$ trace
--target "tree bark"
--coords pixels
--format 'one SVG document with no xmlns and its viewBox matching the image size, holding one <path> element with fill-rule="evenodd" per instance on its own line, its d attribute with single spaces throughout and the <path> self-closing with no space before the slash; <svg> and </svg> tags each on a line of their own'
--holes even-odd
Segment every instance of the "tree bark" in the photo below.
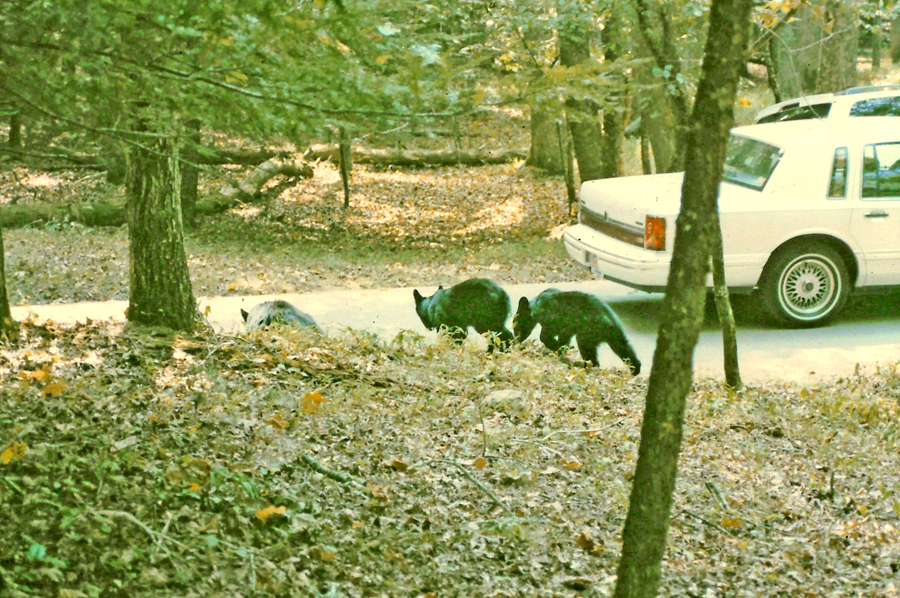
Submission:
<svg viewBox="0 0 900 598">
<path fill-rule="evenodd" d="M 661 564 L 664 553 L 682 435 L 686 400 L 692 381 L 692 356 L 702 326 L 706 276 L 709 269 L 709 258 L 715 231 L 717 198 L 728 133 L 734 121 L 734 101 L 748 37 L 748 27 L 752 0 L 713 0 L 710 11 L 710 22 L 701 77 L 688 133 L 681 209 L 676 224 L 676 237 L 666 293 L 661 312 L 661 322 L 649 383 L 638 458 L 623 535 L 623 546 L 614 596 L 621 598 L 648 598 L 656 595 L 661 579 Z"/>
<path fill-rule="evenodd" d="M 723 337 L 723 354 L 726 385 L 735 390 L 739 389 L 743 386 L 739 366 L 736 327 L 725 276 L 722 232 L 717 212 L 711 254 L 713 275 L 715 303 Z"/>
<path fill-rule="evenodd" d="M 592 100 L 567 97 L 565 101 L 566 117 L 569 127 L 580 178 L 581 182 L 603 178 L 603 135 L 598 104 Z M 579 14 L 580 6 L 573 2 L 573 6 L 561 12 L 558 26 L 560 62 L 565 67 L 573 68 L 585 65 L 590 59 L 590 25 L 585 14 Z"/>
<path fill-rule="evenodd" d="M 558 148 L 564 168 L 564 179 L 566 184 L 567 196 L 567 207 L 566 220 L 574 222 L 577 215 L 577 195 L 574 176 L 574 172 L 573 153 L 571 145 L 571 139 L 568 133 L 568 128 L 564 125 L 564 115 L 561 119 L 556 121 L 556 131 L 558 142 Z"/>
<path fill-rule="evenodd" d="M 22 144 L 21 131 L 21 117 L 19 112 L 14 112 L 10 115 L 9 122 L 8 148 L 15 149 L 21 148 Z"/>
<path fill-rule="evenodd" d="M 199 150 L 201 140 L 199 119 L 190 119 L 185 124 L 187 142 L 184 147 L 182 164 L 181 195 L 182 216 L 185 226 L 194 227 L 196 214 L 196 205 L 198 194 L 199 166 L 198 168 Z"/>
<path fill-rule="evenodd" d="M 127 215 L 130 238 L 130 298 L 127 317 L 130 322 L 165 326 L 177 330 L 189 331 L 193 329 L 198 316 L 196 301 L 193 295 L 184 248 L 180 191 L 181 181 L 177 145 L 172 138 L 162 138 L 148 147 L 131 148 L 127 156 L 126 180 L 128 188 Z"/>
<path fill-rule="evenodd" d="M 624 176 L 625 172 L 624 163 L 624 118 L 625 112 L 624 95 L 621 91 L 614 89 L 607 94 L 603 112 L 602 163 L 602 178 L 610 178 Z M 620 20 L 616 3 L 611 3 L 603 32 L 603 46 L 605 62 L 609 65 L 615 62 L 619 55 L 621 21 Z M 613 80 L 624 89 L 625 85 L 624 78 L 620 75 L 614 75 Z"/>
<path fill-rule="evenodd" d="M 2 228 L 0 228 L 0 339 L 7 338 L 17 330 L 17 323 L 12 319 L 6 284 L 5 271 L 5 252 L 3 242 Z"/>
<path fill-rule="evenodd" d="M 343 209 L 349 208 L 350 192 L 350 173 L 352 169 L 351 150 L 351 142 L 346 127 L 339 127 L 340 142 L 339 143 L 339 164 L 344 196 Z"/>
<path fill-rule="evenodd" d="M 562 117 L 562 108 L 557 98 L 553 97 L 546 99 L 536 97 L 531 104 L 530 129 L 531 145 L 526 165 L 541 169 L 548 174 L 553 175 L 565 174 L 565 168 L 564 157 L 560 150 L 559 141 L 557 132 L 558 124 Z"/>
<path fill-rule="evenodd" d="M 894 66 L 900 65 L 900 16 L 896 16 L 892 21 L 890 38 L 891 42 L 891 58 Z"/>
</svg>

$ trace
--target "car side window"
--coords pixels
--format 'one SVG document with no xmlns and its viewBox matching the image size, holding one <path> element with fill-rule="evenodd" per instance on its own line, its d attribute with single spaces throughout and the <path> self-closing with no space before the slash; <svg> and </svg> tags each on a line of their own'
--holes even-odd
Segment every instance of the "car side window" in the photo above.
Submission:
<svg viewBox="0 0 900 598">
<path fill-rule="evenodd" d="M 900 96 L 890 97 L 874 98 L 859 101 L 853 104 L 850 111 L 850 116 L 900 116 Z"/>
<path fill-rule="evenodd" d="M 846 197 L 847 175 L 848 151 L 846 147 L 842 147 L 835 150 L 834 155 L 829 186 L 828 195 L 828 199 L 842 199 Z"/>
<path fill-rule="evenodd" d="M 893 198 L 900 197 L 900 142 L 887 143 L 868 145 L 864 147 L 863 162 L 863 180 L 862 197 L 871 199 L 878 198 Z"/>
</svg>

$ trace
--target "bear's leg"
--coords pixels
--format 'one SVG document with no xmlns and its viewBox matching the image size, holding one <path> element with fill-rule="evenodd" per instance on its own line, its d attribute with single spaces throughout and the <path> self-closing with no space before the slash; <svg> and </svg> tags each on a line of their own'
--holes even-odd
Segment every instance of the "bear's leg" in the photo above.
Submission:
<svg viewBox="0 0 900 598">
<path fill-rule="evenodd" d="M 570 339 L 556 334 L 555 331 L 547 327 L 543 327 L 541 333 L 540 338 L 545 347 L 554 352 L 559 352 L 567 346 Z"/>
<path fill-rule="evenodd" d="M 583 360 L 592 364 L 597 367 L 600 365 L 597 354 L 597 350 L 600 343 L 598 339 L 592 337 L 592 336 L 579 333 L 576 337 L 577 344 Z"/>
<path fill-rule="evenodd" d="M 610 332 L 610 337 L 607 341 L 610 347 L 616 355 L 622 359 L 629 367 L 633 375 L 638 375 L 641 370 L 641 364 L 633 347 L 627 339 L 623 331 L 618 328 Z"/>
</svg>

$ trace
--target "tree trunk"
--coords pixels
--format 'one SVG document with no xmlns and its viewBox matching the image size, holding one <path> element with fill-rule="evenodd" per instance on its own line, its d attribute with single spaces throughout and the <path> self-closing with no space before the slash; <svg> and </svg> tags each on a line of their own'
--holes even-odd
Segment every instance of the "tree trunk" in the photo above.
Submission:
<svg viewBox="0 0 900 598">
<path fill-rule="evenodd" d="M 580 178 L 581 182 L 602 178 L 604 173 L 602 159 L 603 154 L 602 129 L 599 117 L 599 108 L 595 101 L 569 97 L 565 100 L 566 116 L 569 127 Z M 560 61 L 563 66 L 571 68 L 586 64 L 590 59 L 590 27 L 587 14 L 579 13 L 580 7 L 576 2 L 572 7 L 560 14 L 558 28 L 560 55 Z"/>
<path fill-rule="evenodd" d="M 681 209 L 677 220 L 673 257 L 661 314 L 661 323 L 649 381 L 638 459 L 631 492 L 629 509 L 623 532 L 623 546 L 614 596 L 621 598 L 648 598 L 656 595 L 661 579 L 661 564 L 664 553 L 682 435 L 686 398 L 691 386 L 693 352 L 702 326 L 705 288 L 716 221 L 716 206 L 728 132 L 734 121 L 734 103 L 740 71 L 743 67 L 752 0 L 713 0 L 710 10 L 710 22 L 700 82 L 688 132 Z"/>
<path fill-rule="evenodd" d="M 14 112 L 10 115 L 9 124 L 8 147 L 16 150 L 22 146 L 21 131 L 21 118 L 19 112 Z"/>
<path fill-rule="evenodd" d="M 858 47 L 857 9 L 849 4 L 830 0 L 822 18 L 817 18 L 811 7 L 805 7 L 798 10 L 796 18 L 781 28 L 772 49 L 772 65 L 784 96 L 789 97 L 843 90 L 856 84 L 856 62 Z"/>
<path fill-rule="evenodd" d="M 614 89 L 607 94 L 603 115 L 602 162 L 603 166 L 602 177 L 607 178 L 619 177 L 625 175 L 623 150 L 624 136 L 624 92 Z M 611 3 L 609 13 L 605 24 L 603 37 L 604 59 L 608 66 L 614 63 L 619 54 L 619 37 L 621 24 L 615 3 Z M 624 90 L 625 83 L 622 77 L 614 75 L 613 80 Z"/>
<path fill-rule="evenodd" d="M 346 127 L 339 127 L 339 165 L 344 195 L 343 209 L 347 209 L 349 206 L 350 192 L 349 179 L 352 168 L 351 155 L 351 143 Z"/>
<path fill-rule="evenodd" d="M 881 67 L 881 58 L 882 38 L 880 26 L 880 18 L 876 23 L 872 30 L 871 35 L 872 68 L 877 69 Z"/>
<path fill-rule="evenodd" d="M 192 330 L 198 314 L 189 276 L 184 248 L 180 191 L 181 181 L 177 145 L 172 138 L 163 138 L 149 147 L 131 148 L 127 156 L 127 180 L 128 189 L 127 216 L 130 238 L 130 298 L 127 317 L 130 322 L 165 326 L 178 330 Z"/>
<path fill-rule="evenodd" d="M 17 330 L 17 325 L 12 319 L 7 291 L 5 273 L 5 252 L 3 242 L 2 229 L 0 229 L 0 339 L 10 336 L 10 334 Z"/>
<path fill-rule="evenodd" d="M 649 130 L 648 126 L 649 118 L 645 118 L 642 114 L 640 124 L 640 150 L 642 169 L 642 174 L 652 174 L 653 170 L 650 153 L 650 147 Z"/>
<path fill-rule="evenodd" d="M 564 176 L 567 192 L 567 207 L 566 220 L 574 222 L 577 212 L 577 195 L 574 177 L 574 171 L 573 154 L 568 129 L 564 123 L 564 115 L 556 123 L 558 147 L 564 169 Z"/>
<path fill-rule="evenodd" d="M 898 16 L 893 19 L 891 27 L 891 34 L 890 38 L 891 42 L 891 59 L 894 66 L 900 65 L 900 16 Z"/>
<path fill-rule="evenodd" d="M 742 382 L 740 374 L 736 333 L 736 327 L 725 276 L 722 232 L 717 212 L 711 256 L 712 262 L 715 303 L 723 337 L 723 348 L 724 368 L 726 383 L 729 387 L 736 390 L 742 388 Z"/>
<path fill-rule="evenodd" d="M 684 161 L 685 139 L 690 111 L 688 94 L 681 76 L 681 65 L 669 23 L 672 19 L 670 3 L 650 3 L 646 0 L 635 0 L 635 13 L 646 52 L 651 56 L 658 70 L 669 73 L 666 79 L 654 81 L 653 94 L 658 111 L 651 111 L 650 132 L 657 172 L 674 172 L 682 170 Z"/>
<path fill-rule="evenodd" d="M 539 168 L 548 174 L 554 175 L 565 174 L 564 156 L 561 152 L 557 133 L 558 123 L 562 116 L 562 108 L 557 97 L 543 99 L 536 97 L 531 105 L 531 116 L 530 121 L 531 143 L 527 164 L 532 167 Z"/>
<path fill-rule="evenodd" d="M 189 119 L 185 125 L 187 141 L 183 154 L 183 159 L 181 163 L 181 204 L 183 221 L 186 227 L 191 227 L 195 226 L 197 196 L 198 198 L 199 160 L 199 149 L 201 141 L 200 124 L 199 119 Z"/>
</svg>

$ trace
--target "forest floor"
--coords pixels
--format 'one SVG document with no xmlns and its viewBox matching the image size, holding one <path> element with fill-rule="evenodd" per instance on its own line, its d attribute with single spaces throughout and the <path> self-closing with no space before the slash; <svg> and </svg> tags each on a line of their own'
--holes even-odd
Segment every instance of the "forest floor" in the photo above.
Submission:
<svg viewBox="0 0 900 598">
<path fill-rule="evenodd" d="M 37 596 L 422 596 L 610 596 L 638 444 L 646 383 L 623 372 L 580 368 L 531 344 L 492 357 L 477 347 L 427 343 L 411 332 L 386 342 L 364 332 L 325 336 L 282 328 L 232 337 L 204 332 L 180 336 L 160 331 L 93 323 L 69 327 L 26 321 L 18 344 L 0 351 L 0 505 L 0 595 L 18 598 Z M 708 381 L 697 382 L 690 398 L 660 596 L 896 596 L 900 564 L 900 371 L 896 366 L 807 388 L 770 384 L 736 393 Z"/>
</svg>

